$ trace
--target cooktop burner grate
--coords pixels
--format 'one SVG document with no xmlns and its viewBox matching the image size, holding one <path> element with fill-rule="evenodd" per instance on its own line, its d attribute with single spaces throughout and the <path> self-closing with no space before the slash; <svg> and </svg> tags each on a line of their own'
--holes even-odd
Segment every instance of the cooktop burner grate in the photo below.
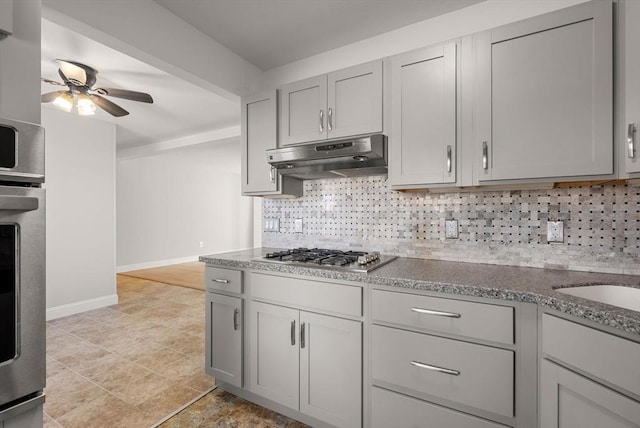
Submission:
<svg viewBox="0 0 640 428">
<path fill-rule="evenodd" d="M 348 251 L 314 248 L 310 249 L 306 248 L 295 248 L 268 253 L 264 256 L 263 260 L 268 261 L 294 265 L 294 264 L 312 267 L 335 268 L 340 270 L 360 272 L 368 272 L 397 258 L 393 256 L 380 255 L 378 252 Z"/>
</svg>

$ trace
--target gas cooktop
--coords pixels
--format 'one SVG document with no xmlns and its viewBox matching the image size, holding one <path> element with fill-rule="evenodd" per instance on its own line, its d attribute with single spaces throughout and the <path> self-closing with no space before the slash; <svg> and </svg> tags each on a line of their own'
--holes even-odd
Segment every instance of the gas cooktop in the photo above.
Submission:
<svg viewBox="0 0 640 428">
<path fill-rule="evenodd" d="M 348 251 L 315 248 L 311 249 L 303 248 L 296 248 L 268 253 L 260 260 L 270 262 L 308 267 L 322 268 L 342 271 L 357 272 L 369 272 L 397 258 L 394 256 L 382 255 L 378 252 Z"/>
</svg>

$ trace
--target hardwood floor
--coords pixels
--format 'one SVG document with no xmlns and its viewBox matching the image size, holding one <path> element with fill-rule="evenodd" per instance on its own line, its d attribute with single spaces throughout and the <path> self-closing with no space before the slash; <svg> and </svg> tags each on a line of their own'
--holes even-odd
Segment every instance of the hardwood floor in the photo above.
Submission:
<svg viewBox="0 0 640 428">
<path fill-rule="evenodd" d="M 176 285 L 202 290 L 204 290 L 204 263 L 198 262 L 190 262 L 185 263 L 146 269 L 125 272 L 118 274 L 125 276 L 150 280 L 167 284 Z"/>
</svg>

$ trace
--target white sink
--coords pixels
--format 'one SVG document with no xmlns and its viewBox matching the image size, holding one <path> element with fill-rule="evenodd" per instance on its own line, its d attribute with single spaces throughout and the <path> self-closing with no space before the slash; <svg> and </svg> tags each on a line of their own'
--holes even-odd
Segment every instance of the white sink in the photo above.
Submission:
<svg viewBox="0 0 640 428">
<path fill-rule="evenodd" d="M 635 288 L 617 285 L 590 285 L 586 286 L 579 286 L 555 289 L 556 291 L 567 294 L 599 302 L 628 309 L 640 312 L 640 288 Z"/>
</svg>

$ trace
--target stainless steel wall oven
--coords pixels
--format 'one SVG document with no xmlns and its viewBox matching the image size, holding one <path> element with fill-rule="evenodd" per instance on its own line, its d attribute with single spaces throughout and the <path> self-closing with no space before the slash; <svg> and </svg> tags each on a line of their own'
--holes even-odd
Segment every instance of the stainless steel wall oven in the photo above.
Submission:
<svg viewBox="0 0 640 428">
<path fill-rule="evenodd" d="M 40 187 L 44 180 L 44 130 L 37 125 L 0 118 L 0 422 L 32 407 L 41 404 L 44 398 L 43 391 L 45 384 L 45 190 Z"/>
</svg>

